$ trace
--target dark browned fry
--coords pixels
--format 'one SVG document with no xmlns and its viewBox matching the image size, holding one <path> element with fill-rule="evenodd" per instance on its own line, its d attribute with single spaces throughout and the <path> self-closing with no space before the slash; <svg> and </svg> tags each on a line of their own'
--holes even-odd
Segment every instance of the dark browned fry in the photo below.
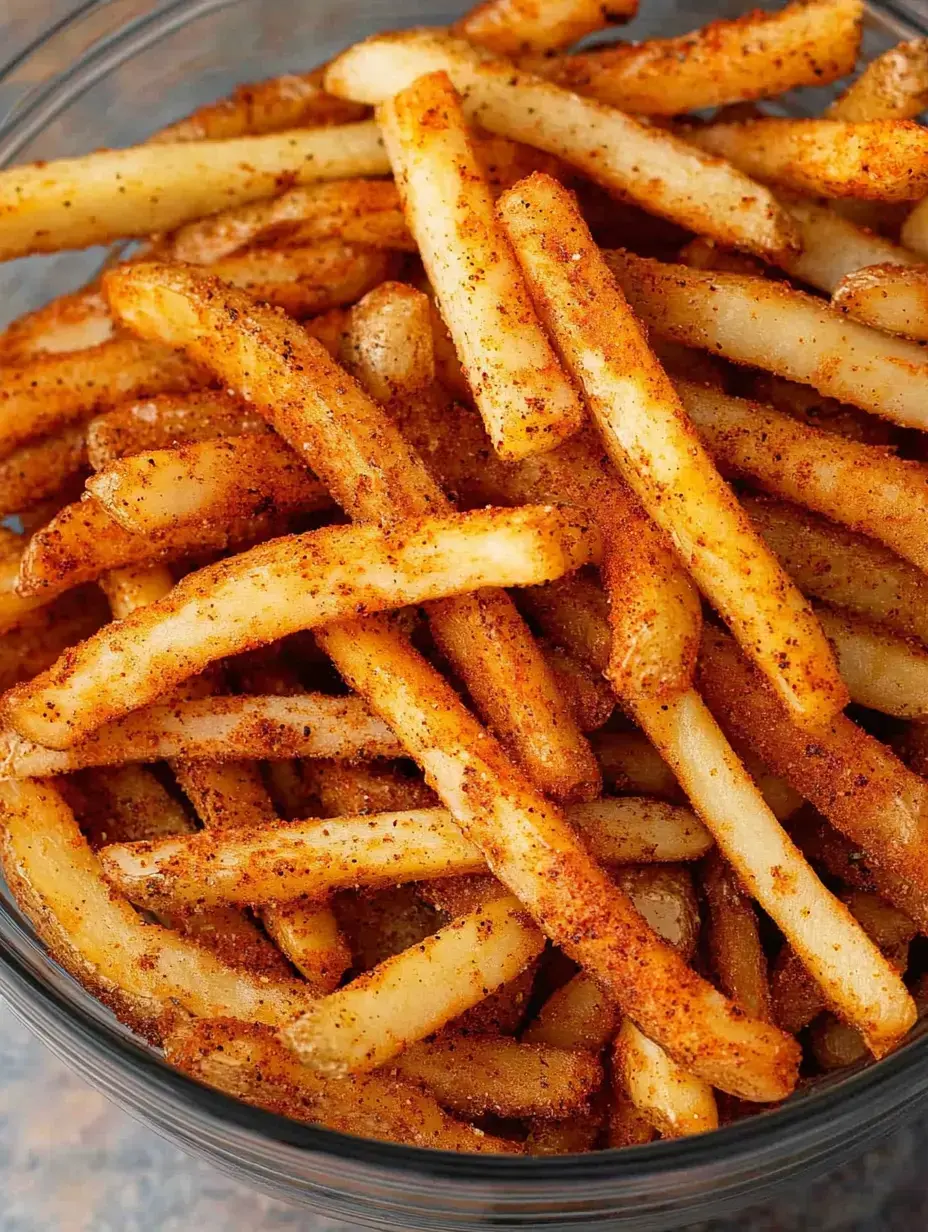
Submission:
<svg viewBox="0 0 928 1232">
<path fill-rule="evenodd" d="M 702 866 L 702 886 L 707 909 L 708 945 L 716 976 L 723 991 L 754 1017 L 767 1021 L 775 1021 L 772 1009 L 766 959 L 760 939 L 756 914 L 750 898 L 745 894 L 732 870 L 717 851 L 707 857 Z"/>
</svg>

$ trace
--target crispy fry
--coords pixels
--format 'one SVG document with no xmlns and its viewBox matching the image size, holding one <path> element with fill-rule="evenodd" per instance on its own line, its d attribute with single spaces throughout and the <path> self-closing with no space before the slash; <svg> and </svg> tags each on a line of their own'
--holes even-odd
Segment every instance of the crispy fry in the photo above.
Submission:
<svg viewBox="0 0 928 1232">
<path fill-rule="evenodd" d="M 653 1125 L 636 1107 L 620 1083 L 613 1080 L 613 1088 L 610 1093 L 607 1127 L 607 1145 L 614 1149 L 646 1144 L 652 1141 L 656 1135 Z"/>
<path fill-rule="evenodd" d="M 755 370 L 745 381 L 745 392 L 758 401 L 771 405 L 801 422 L 838 436 L 868 444 L 894 447 L 899 443 L 900 430 L 887 421 L 832 398 L 819 394 L 812 386 L 800 384 L 761 370 Z"/>
<path fill-rule="evenodd" d="M 826 1072 L 846 1068 L 864 1061 L 867 1057 L 866 1043 L 855 1029 L 831 1014 L 824 1014 L 812 1026 L 809 1039 L 810 1050 L 821 1068 Z"/>
<path fill-rule="evenodd" d="M 647 922 L 657 934 L 688 960 L 692 958 L 698 942 L 700 929 L 699 907 L 689 869 L 679 865 L 625 866 L 613 871 L 616 881 L 628 895 Z"/>
<path fill-rule="evenodd" d="M 542 647 L 547 662 L 581 730 L 587 732 L 598 730 L 608 722 L 616 707 L 616 697 L 608 682 L 588 666 L 560 647 L 549 644 Z"/>
<path fill-rule="evenodd" d="M 164 597 L 174 587 L 174 579 L 170 570 L 161 564 L 148 567 L 118 569 L 104 575 L 100 580 L 100 587 L 108 599 L 113 619 L 122 620 L 139 608 L 144 607 Z"/>
<path fill-rule="evenodd" d="M 210 1017 L 222 1014 L 278 1027 L 297 1016 L 310 1002 L 304 987 L 292 980 L 274 980 L 230 968 L 208 951 L 159 926 L 146 923 L 104 881 L 98 863 L 60 796 L 45 782 L 10 782 L 0 785 L 4 822 L 0 852 L 4 873 L 25 913 L 56 959 L 124 1021 L 155 1042 L 176 1016 L 175 1001 L 194 1014 Z"/>
<path fill-rule="evenodd" d="M 273 434 L 262 434 L 219 438 L 136 455 L 110 464 L 88 480 L 87 489 L 119 524 L 130 532 L 158 534 L 177 526 L 195 524 L 203 520 L 218 523 L 268 512 L 284 514 L 330 508 L 331 498 L 294 450 Z"/>
<path fill-rule="evenodd" d="M 885 747 L 844 716 L 838 716 L 811 734 L 798 728 L 762 680 L 723 636 L 712 633 L 704 637 L 700 676 L 702 690 L 724 726 L 753 747 L 768 765 L 785 777 L 841 831 L 865 849 L 874 880 L 890 902 L 896 901 L 895 888 L 897 880 L 909 883 L 913 891 L 907 902 L 898 904 L 924 926 L 928 920 L 925 902 L 928 885 L 924 831 L 928 821 L 928 785 L 910 771 Z"/>
<path fill-rule="evenodd" d="M 920 126 L 908 120 L 876 120 L 853 123 L 830 119 L 786 119 L 777 117 L 760 119 L 741 124 L 717 123 L 688 131 L 689 138 L 702 149 L 726 159 L 746 173 L 797 192 L 818 196 L 895 202 L 917 200 L 928 192 L 928 136 Z"/>
<path fill-rule="evenodd" d="M 346 817 L 370 814 L 435 808 L 438 799 L 422 780 L 402 773 L 389 763 L 360 764 L 331 761 L 315 761 L 303 767 L 308 787 L 319 799 L 324 817 Z"/>
<path fill-rule="evenodd" d="M 718 1128 L 718 1114 L 712 1090 L 704 1081 L 686 1072 L 627 1019 L 619 1031 L 613 1050 L 613 1064 L 633 1103 L 659 1131 L 663 1138 L 672 1138 L 706 1132 Z"/>
<path fill-rule="evenodd" d="M 8 730 L 0 732 L 0 775 L 17 778 L 47 776 L 85 767 L 178 758 L 205 760 L 276 759 L 291 757 L 358 757 L 397 756 L 400 750 L 395 739 L 379 719 L 374 718 L 356 698 L 338 698 L 308 694 L 298 698 L 217 697 L 154 705 L 98 728 L 88 738 L 64 751 L 56 751 L 24 740 Z"/>
<path fill-rule="evenodd" d="M 928 40 L 920 38 L 900 43 L 870 62 L 857 78 L 826 111 L 828 118 L 851 122 L 914 119 L 928 106 Z"/>
<path fill-rule="evenodd" d="M 43 355 L 92 349 L 112 339 L 113 323 L 107 302 L 99 286 L 93 284 L 87 288 L 55 298 L 47 304 L 16 319 L 0 333 L 0 362 L 4 365 L 22 364 Z"/>
<path fill-rule="evenodd" d="M 928 719 L 928 651 L 923 644 L 903 638 L 846 612 L 822 608 L 818 613 L 821 623 L 835 650 L 840 670 L 854 702 L 899 718 Z"/>
<path fill-rule="evenodd" d="M 833 307 L 853 318 L 882 331 L 924 341 L 928 340 L 928 267 L 921 265 L 906 267 L 894 264 L 874 264 L 846 275 L 834 290 L 831 303 Z"/>
<path fill-rule="evenodd" d="M 812 1022 L 826 1007 L 827 1003 L 819 987 L 793 949 L 784 944 L 774 963 L 770 981 L 773 1020 L 791 1034 L 797 1034 Z"/>
<path fill-rule="evenodd" d="M 0 631 L 6 631 L 17 627 L 29 614 L 42 607 L 48 602 L 48 598 L 40 595 L 25 596 L 19 593 L 18 582 L 23 558 L 23 554 L 17 543 L 12 554 L 4 553 L 0 558 Z"/>
<path fill-rule="evenodd" d="M 0 173 L 0 206 L 4 210 L 0 230 L 0 258 L 6 259 L 35 253 L 85 247 L 127 237 L 142 237 L 156 231 L 169 230 L 216 210 L 272 196 L 282 183 L 290 185 L 355 176 L 375 176 L 390 172 L 378 129 L 371 121 L 355 124 L 217 141 L 194 141 L 177 144 L 149 144 L 126 149 L 102 151 L 76 158 L 14 167 Z"/>
<path fill-rule="evenodd" d="M 626 21 L 637 12 L 637 0 L 555 0 L 482 0 L 452 27 L 455 33 L 500 55 L 556 51 L 614 23 Z"/>
<path fill-rule="evenodd" d="M 535 619 L 550 639 L 599 672 L 604 672 L 609 663 L 612 639 L 609 620 L 609 605 L 601 587 L 593 580 L 579 572 L 538 588 L 526 588 L 518 594 L 519 605 Z"/>
<path fill-rule="evenodd" d="M 806 603 L 754 530 L 699 442 L 670 381 L 650 351 L 641 328 L 606 267 L 570 195 L 553 180 L 536 175 L 502 198 L 499 208 L 542 314 L 570 369 L 584 388 L 593 416 L 611 458 L 657 524 L 667 532 L 690 573 L 726 619 L 742 643 L 801 720 L 811 724 L 840 710 L 847 700 L 829 649 Z"/>
<path fill-rule="evenodd" d="M 776 12 L 751 11 L 733 19 L 715 21 L 702 28 L 676 37 L 599 48 L 564 57 L 531 59 L 531 68 L 565 87 L 631 113 L 670 116 L 723 104 L 774 96 L 793 88 L 826 84 L 852 73 L 858 53 L 862 7 L 858 0 L 814 0 L 807 4 L 792 2 Z M 508 55 L 517 49 L 498 48 Z"/>
<path fill-rule="evenodd" d="M 589 1111 L 575 1114 L 561 1119 L 538 1118 L 533 1121 L 525 1141 L 526 1153 L 533 1156 L 560 1155 L 571 1155 L 595 1150 L 603 1129 L 606 1112 L 600 1099 Z"/>
<path fill-rule="evenodd" d="M 87 460 L 85 425 L 79 424 L 41 441 L 23 446 L 0 461 L 0 516 L 4 516 L 27 508 L 54 494 L 73 476 L 85 469 Z"/>
<path fill-rule="evenodd" d="M 95 587 L 77 590 L 46 606 L 25 614 L 18 620 L 15 629 L 5 631 L 0 638 L 0 690 L 5 690 L 22 681 L 30 679 L 50 666 L 66 649 L 96 632 L 108 620 L 108 611 Z"/>
<path fill-rule="evenodd" d="M 371 38 L 345 52 L 329 68 L 326 87 L 341 96 L 379 104 L 427 73 L 446 71 L 465 100 L 467 119 L 502 135 L 535 146 L 566 161 L 602 187 L 688 229 L 761 255 L 773 256 L 799 248 L 794 225 L 768 192 L 720 160 L 707 159 L 688 143 L 662 129 L 641 124 L 613 108 L 579 96 L 531 74 L 517 71 L 507 61 L 489 61 L 477 50 L 436 30 L 416 30 Z"/>
<path fill-rule="evenodd" d="M 921 259 L 917 254 L 851 221 L 826 204 L 790 198 L 786 203 L 800 231 L 802 242 L 802 252 L 790 255 L 781 263 L 792 278 L 831 294 L 835 292 L 843 280 L 864 267 L 873 265 L 918 266 Z"/>
<path fill-rule="evenodd" d="M 723 991 L 754 1017 L 766 1021 L 775 1021 L 772 1008 L 766 958 L 760 941 L 756 913 L 749 897 L 745 894 L 732 870 L 716 851 L 707 857 L 702 866 L 702 887 L 707 909 L 708 945 L 716 976 Z"/>
<path fill-rule="evenodd" d="M 78 789 L 84 797 L 88 807 L 78 811 L 83 834 L 96 852 L 109 844 L 156 840 L 194 832 L 195 826 L 180 802 L 171 795 L 151 771 L 140 765 L 128 765 L 109 769 L 99 769 L 76 775 Z M 70 788 L 76 781 L 71 778 L 64 782 Z"/>
<path fill-rule="evenodd" d="M 543 1044 L 562 1049 L 583 1049 L 593 1053 L 599 1052 L 614 1035 L 618 1022 L 617 1009 L 596 982 L 582 971 L 558 990 L 544 1003 L 536 1019 L 523 1034 L 523 1041 L 530 1043 Z"/>
<path fill-rule="evenodd" d="M 905 426 L 924 427 L 927 423 L 923 393 L 927 369 L 923 351 L 913 343 L 885 335 L 847 319 L 817 299 L 770 280 L 729 274 L 704 272 L 635 257 L 627 252 L 610 251 L 604 254 L 633 308 L 647 326 L 677 342 L 718 353 L 740 364 L 758 366 L 795 381 L 809 384 L 822 393 Z"/>
<path fill-rule="evenodd" d="M 210 761 L 186 760 L 172 763 L 175 776 L 205 827 L 228 828 L 259 824 L 277 820 L 277 816 L 263 783 L 259 767 L 247 761 Z"/>
<path fill-rule="evenodd" d="M 423 78 L 382 106 L 378 117 L 410 227 L 477 404 L 498 454 L 509 461 L 553 448 L 581 427 L 585 414 L 577 394 L 562 369 L 536 315 L 516 261 L 496 219 L 490 188 L 482 173 L 458 97 L 446 73 L 436 73 Z"/>
<path fill-rule="evenodd" d="M 414 1085 L 382 1073 L 323 1079 L 303 1064 L 279 1042 L 275 1034 L 256 1025 L 224 1020 L 196 1020 L 179 1025 L 164 1043 L 168 1061 L 197 1080 L 262 1109 L 296 1120 L 367 1138 L 405 1143 L 414 1146 L 463 1152 L 517 1154 L 521 1149 L 514 1143 L 482 1132 L 447 1115 L 432 1096 Z"/>
</svg>

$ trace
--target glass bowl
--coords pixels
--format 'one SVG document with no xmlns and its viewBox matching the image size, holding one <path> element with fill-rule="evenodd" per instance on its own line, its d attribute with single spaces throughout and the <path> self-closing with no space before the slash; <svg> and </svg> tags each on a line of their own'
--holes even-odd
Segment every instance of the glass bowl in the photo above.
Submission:
<svg viewBox="0 0 928 1232">
<path fill-rule="evenodd" d="M 813 1087 L 779 1108 L 704 1137 L 584 1156 L 541 1159 L 454 1155 L 371 1142 L 297 1124 L 249 1108 L 200 1086 L 167 1067 L 56 966 L 35 938 L 5 888 L 0 885 L 0 991 L 15 1012 L 57 1055 L 137 1119 L 234 1176 L 277 1197 L 370 1227 L 445 1230 L 498 1227 L 667 1229 L 764 1201 L 790 1182 L 834 1168 L 913 1117 L 928 1100 L 928 1039 L 922 1033 L 881 1063 Z M 451 0 L 303 0 L 179 0 L 150 12 L 144 0 L 91 0 L 46 33 L 0 73 L 0 164 L 77 154 L 96 147 L 127 145 L 241 82 L 314 65 L 375 28 L 449 21 L 465 7 Z M 0 324 L 81 283 L 99 269 L 104 253 L 88 251 L 0 264 Z M 719 16 L 734 16 L 748 7 L 742 0 L 643 0 L 644 15 L 629 28 L 631 37 L 679 33 Z M 868 59 L 901 38 L 928 33 L 928 20 L 889 4 L 870 9 L 864 45 Z M 822 106 L 822 92 L 799 92 L 785 102 L 796 113 Z"/>
</svg>

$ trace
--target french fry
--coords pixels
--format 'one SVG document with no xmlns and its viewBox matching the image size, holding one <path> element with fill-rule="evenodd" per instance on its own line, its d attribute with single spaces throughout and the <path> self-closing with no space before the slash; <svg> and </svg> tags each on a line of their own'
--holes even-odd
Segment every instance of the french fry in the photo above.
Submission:
<svg viewBox="0 0 928 1232">
<path fill-rule="evenodd" d="M 355 1075 L 339 1079 L 323 1079 L 303 1064 L 281 1044 L 274 1033 L 259 1026 L 227 1020 L 198 1020 L 180 1024 L 164 1042 L 167 1061 L 201 1082 L 262 1109 L 296 1120 L 367 1138 L 405 1143 L 414 1146 L 473 1153 L 520 1154 L 520 1146 L 458 1121 L 443 1111 L 434 1097 L 417 1086 L 382 1073 Z"/>
<path fill-rule="evenodd" d="M 112 616 L 116 620 L 123 620 L 134 611 L 162 598 L 173 589 L 174 579 L 170 570 L 161 564 L 148 567 L 118 569 L 104 575 L 100 580 L 100 587 L 109 602 Z"/>
<path fill-rule="evenodd" d="M 612 639 L 609 620 L 609 605 L 601 587 L 595 581 L 580 572 L 540 587 L 526 588 L 518 593 L 518 602 L 538 623 L 550 639 L 599 672 L 604 672 L 609 663 Z"/>
<path fill-rule="evenodd" d="M 501 199 L 500 210 L 542 316 L 556 340 L 568 367 L 583 388 L 609 455 L 656 523 L 669 535 L 686 567 L 796 715 L 811 725 L 841 709 L 846 700 L 830 651 L 807 605 L 752 527 L 700 444 L 674 389 L 648 347 L 645 336 L 604 263 L 570 195 L 552 179 L 536 175 Z"/>
<path fill-rule="evenodd" d="M 701 882 L 707 910 L 708 946 L 716 976 L 723 991 L 746 1010 L 751 1016 L 766 1021 L 775 1021 L 772 1008 L 766 958 L 759 938 L 757 918 L 753 905 L 730 868 L 716 851 L 710 854 L 703 863 Z"/>
<path fill-rule="evenodd" d="M 0 259 L 88 246 L 169 230 L 214 211 L 273 196 L 282 181 L 291 185 L 348 177 L 385 175 L 390 171 L 377 127 L 372 121 L 353 124 L 217 141 L 193 141 L 176 144 L 149 144 L 118 150 L 106 150 L 76 158 L 15 167 L 0 173 L 0 205 L 4 209 L 0 234 Z"/>
<path fill-rule="evenodd" d="M 826 1013 L 819 1018 L 812 1026 L 809 1037 L 809 1046 L 814 1058 L 825 1072 L 842 1069 L 858 1064 L 867 1058 L 866 1044 L 855 1029 L 834 1016 Z"/>
<path fill-rule="evenodd" d="M 646 921 L 658 935 L 688 960 L 692 958 L 698 942 L 701 922 L 698 902 L 689 870 L 681 865 L 642 866 L 622 866 L 613 872 L 616 881 L 633 902 Z"/>
<path fill-rule="evenodd" d="M 384 961 L 417 945 L 436 932 L 443 922 L 439 912 L 428 903 L 412 883 L 371 891 L 338 893 L 333 900 L 332 908 L 344 932 L 356 974 L 372 969 Z"/>
<path fill-rule="evenodd" d="M 591 732 L 602 728 L 612 716 L 616 706 L 616 697 L 608 682 L 563 648 L 549 644 L 542 647 L 547 662 L 581 730 L 585 732 Z"/>
<path fill-rule="evenodd" d="M 79 789 L 89 806 L 79 812 L 82 831 L 95 852 L 112 843 L 131 843 L 193 833 L 195 828 L 183 805 L 171 795 L 151 771 L 140 765 L 128 765 L 109 769 L 100 769 L 79 775 Z M 74 779 L 67 779 L 68 786 L 74 783 Z"/>
<path fill-rule="evenodd" d="M 327 88 L 340 96 L 380 104 L 425 74 L 446 71 L 464 99 L 467 118 L 493 132 L 536 147 L 565 161 L 602 187 L 688 229 L 761 255 L 773 256 L 799 248 L 794 226 L 767 191 L 722 161 L 706 159 L 692 145 L 663 130 L 643 124 L 594 100 L 583 98 L 541 78 L 514 69 L 507 61 L 489 61 L 477 50 L 436 30 L 416 30 L 372 38 L 355 46 L 332 62 L 326 76 Z"/>
<path fill-rule="evenodd" d="M 229 436 L 253 435 L 268 431 L 267 422 L 250 407 L 225 393 L 210 391 L 180 396 L 166 395 L 140 401 L 127 402 L 91 420 L 87 427 L 87 447 L 90 464 L 94 470 L 100 470 L 119 459 L 151 450 L 169 448 L 180 442 L 187 443 Z"/>
<path fill-rule="evenodd" d="M 718 1114 L 711 1088 L 703 1081 L 686 1072 L 627 1019 L 619 1031 L 613 1050 L 613 1064 L 635 1106 L 659 1131 L 663 1138 L 672 1138 L 706 1132 L 718 1128 Z"/>
<path fill-rule="evenodd" d="M 0 365 L 23 364 L 42 355 L 85 350 L 94 348 L 110 340 L 113 334 L 113 323 L 107 302 L 97 284 L 56 298 L 51 302 L 16 319 L 0 333 Z"/>
<path fill-rule="evenodd" d="M 606 1131 L 607 1145 L 614 1149 L 646 1144 L 652 1141 L 656 1135 L 652 1124 L 637 1108 L 621 1085 L 613 1080 L 613 1087 L 610 1094 Z"/>
<path fill-rule="evenodd" d="M 908 640 L 848 613 L 824 608 L 818 611 L 820 621 L 835 650 L 840 670 L 855 703 L 903 719 L 928 719 L 928 649 L 913 640 Z"/>
<path fill-rule="evenodd" d="M 455 33 L 500 55 L 513 55 L 530 52 L 550 52 L 566 47 L 612 23 L 628 20 L 637 10 L 636 0 L 610 0 L 609 5 L 597 0 L 547 0 L 543 5 L 531 0 L 482 0 L 452 27 Z"/>
<path fill-rule="evenodd" d="M 717 123 L 688 131 L 689 138 L 702 149 L 723 158 L 757 179 L 814 196 L 896 202 L 919 200 L 928 190 L 928 136 L 920 126 L 908 120 L 873 120 L 855 123 L 831 119 L 787 119 L 778 117 L 754 120 L 741 124 Z"/>
<path fill-rule="evenodd" d="M 558 1119 L 537 1118 L 532 1123 L 525 1141 L 526 1153 L 533 1156 L 560 1155 L 573 1155 L 595 1150 L 602 1133 L 606 1112 L 598 1100 L 597 1105 L 585 1112 Z"/>
<path fill-rule="evenodd" d="M 580 972 L 548 998 L 540 1010 L 538 1016 L 523 1034 L 523 1041 L 567 1050 L 581 1049 L 597 1054 L 614 1036 L 619 1021 L 616 1008 L 597 983 L 584 972 Z"/>
<path fill-rule="evenodd" d="M 899 444 L 900 430 L 888 422 L 866 412 L 818 393 L 812 386 L 800 384 L 767 372 L 755 370 L 745 383 L 745 392 L 759 402 L 771 405 L 801 422 L 838 436 L 868 444 L 893 448 Z"/>
<path fill-rule="evenodd" d="M 6 457 L 26 441 L 65 427 L 123 399 L 164 392 L 180 392 L 202 382 L 203 374 L 191 363 L 168 348 L 128 338 L 116 338 L 85 351 L 44 356 L 0 370 L 0 457 Z"/>
<path fill-rule="evenodd" d="M 331 761 L 314 761 L 304 766 L 308 786 L 321 803 L 323 816 L 336 818 L 408 810 L 430 809 L 436 806 L 437 798 L 423 781 L 403 774 L 388 763 L 359 764 Z"/>
<path fill-rule="evenodd" d="M 25 596 L 19 593 L 18 582 L 23 557 L 23 553 L 17 544 L 12 551 L 3 551 L 0 555 L 0 631 L 4 632 L 15 628 L 32 613 L 45 606 L 48 600 L 45 596 Z"/>
<path fill-rule="evenodd" d="M 324 66 L 301 74 L 287 74 L 258 82 L 238 85 L 231 95 L 197 108 L 193 113 L 161 129 L 148 140 L 153 143 L 173 143 L 207 140 L 216 141 L 295 128 L 309 128 L 347 124 L 365 118 L 365 109 L 327 95 L 323 88 Z"/>
<path fill-rule="evenodd" d="M 924 927 L 928 917 L 924 903 L 928 880 L 923 833 L 928 785 L 910 771 L 885 747 L 844 716 L 838 716 L 811 735 L 797 727 L 762 680 L 721 634 L 707 634 L 704 638 L 700 675 L 702 689 L 715 714 L 731 732 L 750 745 L 772 769 L 782 774 L 842 832 L 865 850 L 875 883 L 891 902 L 896 902 L 896 883 L 900 880 L 912 887 L 906 902 L 897 904 Z"/>
<path fill-rule="evenodd" d="M 182 270 L 156 266 L 137 279 L 110 283 L 110 293 L 139 332 L 177 330 L 175 341 L 193 348 L 203 345 L 225 384 L 262 396 L 262 408 L 282 436 L 302 454 L 331 493 L 353 518 L 388 522 L 451 509 L 450 503 L 390 418 L 328 355 L 324 348 L 279 315 L 257 307 L 242 293 L 194 278 Z M 596 764 L 538 650 L 510 603 L 499 596 L 482 595 L 441 605 L 431 611 L 433 626 L 439 628 L 443 649 L 474 699 L 543 789 L 558 798 L 586 797 L 598 793 Z M 216 330 L 232 307 L 238 313 L 240 354 L 221 343 Z M 157 307 L 165 294 L 175 302 L 168 318 Z M 253 372 L 260 372 L 261 380 L 253 386 Z"/>
<path fill-rule="evenodd" d="M 5 690 L 20 682 L 31 678 L 47 668 L 69 647 L 96 632 L 110 617 L 96 587 L 77 590 L 46 606 L 25 614 L 18 620 L 15 629 L 4 632 L 0 638 L 0 690 Z"/>
<path fill-rule="evenodd" d="M 846 275 L 834 290 L 831 303 L 833 307 L 849 316 L 883 332 L 902 335 L 920 341 L 928 341 L 928 267 L 921 265 L 906 267 L 893 264 L 874 264 Z"/>
<path fill-rule="evenodd" d="M 755 10 L 729 20 L 718 20 L 682 36 L 597 48 L 569 56 L 530 60 L 532 69 L 565 87 L 625 111 L 644 115 L 673 116 L 708 107 L 773 96 L 798 87 L 824 85 L 847 75 L 854 70 L 859 47 L 862 7 L 856 0 L 813 0 L 809 4 L 791 3 L 773 13 Z M 504 54 L 515 54 L 517 49 L 500 48 Z"/>
<path fill-rule="evenodd" d="M 171 764 L 175 776 L 204 826 L 208 828 L 233 828 L 264 823 L 277 820 L 277 816 L 262 780 L 259 767 L 247 761 L 213 761 L 188 760 Z"/>
<path fill-rule="evenodd" d="M 82 836 L 69 809 L 51 785 L 41 782 L 8 782 L 0 785 L 4 825 L 0 845 L 3 869 L 21 907 L 57 961 L 134 1029 L 156 1043 L 177 1014 L 174 1003 L 203 1018 L 224 1015 L 278 1027 L 297 1016 L 310 1002 L 304 987 L 293 980 L 273 979 L 229 967 L 205 949 L 158 925 L 146 923 L 104 880 L 96 857 Z"/>
<path fill-rule="evenodd" d="M 773 964 L 770 981 L 770 986 L 773 1020 L 791 1034 L 798 1034 L 826 1009 L 827 1003 L 815 981 L 790 945 L 784 945 Z"/>
<path fill-rule="evenodd" d="M 458 97 L 446 73 L 438 73 L 422 78 L 379 108 L 378 116 L 408 222 L 488 432 L 501 459 L 514 460 L 553 448 L 580 428 L 585 414 L 578 396 L 559 363 L 537 317 L 518 265 L 495 217 L 492 192 L 482 173 Z"/>
<path fill-rule="evenodd" d="M 151 701 L 220 658 L 350 614 L 394 608 L 490 585 L 533 584 L 591 562 L 598 554 L 598 541 L 585 519 L 539 505 L 515 511 L 487 511 L 403 524 L 403 529 L 387 533 L 374 526 L 335 527 L 277 540 L 187 576 L 168 596 L 102 632 L 37 680 L 7 697 L 7 713 L 18 732 L 53 747 L 66 748 L 107 721 Z"/>
<path fill-rule="evenodd" d="M 677 342 L 718 353 L 740 364 L 760 367 L 792 380 L 811 385 L 820 392 L 907 427 L 925 427 L 926 417 L 922 392 L 926 371 L 924 352 L 913 343 L 885 335 L 847 319 L 816 299 L 770 280 L 720 273 L 709 273 L 635 257 L 626 252 L 610 251 L 604 255 L 634 310 L 647 326 Z"/>
<path fill-rule="evenodd" d="M 380 720 L 373 717 L 357 699 L 308 694 L 300 698 L 217 697 L 154 705 L 98 728 L 86 739 L 61 752 L 30 743 L 8 730 L 0 731 L 0 774 L 4 777 L 44 777 L 86 767 L 179 758 L 202 760 L 277 759 L 291 757 L 397 757 L 399 745 Z"/>
<path fill-rule="evenodd" d="M 928 41 L 921 38 L 900 43 L 871 61 L 852 84 L 830 105 L 825 114 L 829 118 L 850 122 L 915 119 L 928 105 Z"/>
<path fill-rule="evenodd" d="M 71 478 L 85 469 L 87 460 L 86 431 L 82 423 L 37 442 L 24 445 L 0 461 L 0 516 L 5 516 L 26 508 L 54 494 Z"/>
<path fill-rule="evenodd" d="M 218 438 L 140 454 L 111 463 L 88 480 L 87 489 L 125 530 L 140 534 L 167 532 L 173 527 L 206 521 L 218 523 L 268 512 L 284 514 L 313 511 L 331 507 L 331 498 L 297 453 L 274 434 L 261 434 Z"/>
<path fill-rule="evenodd" d="M 426 1086 L 447 1109 L 469 1118 L 489 1113 L 505 1117 L 560 1117 L 583 1106 L 602 1081 L 602 1067 L 593 1054 L 513 1041 L 505 1038 L 474 1039 L 458 1035 L 412 1045 L 396 1059 L 396 1072 L 405 1080 Z"/>
<path fill-rule="evenodd" d="M 517 900 L 505 896 L 457 919 L 419 945 L 388 960 L 318 1003 L 289 1027 L 282 1037 L 306 1065 L 330 1076 L 369 1071 L 392 1060 L 408 1046 L 430 1035 L 519 973 L 544 947 L 544 936 L 531 924 Z M 429 996 L 409 997 L 410 987 L 428 987 Z"/>
</svg>

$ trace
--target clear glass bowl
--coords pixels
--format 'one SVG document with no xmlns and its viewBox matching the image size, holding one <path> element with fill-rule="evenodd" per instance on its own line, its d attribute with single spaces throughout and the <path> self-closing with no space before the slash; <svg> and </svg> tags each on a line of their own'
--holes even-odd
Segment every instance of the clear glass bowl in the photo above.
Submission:
<svg viewBox="0 0 928 1232">
<path fill-rule="evenodd" d="M 452 1155 L 365 1141 L 291 1123 L 238 1104 L 177 1074 L 137 1041 L 51 961 L 0 884 L 0 990 L 17 1014 L 57 1055 L 136 1118 L 246 1183 L 333 1216 L 378 1228 L 465 1229 L 479 1227 L 581 1228 L 595 1224 L 644 1230 L 671 1228 L 763 1201 L 789 1182 L 836 1167 L 914 1116 L 928 1100 L 928 1038 L 919 1036 L 882 1063 L 816 1087 L 780 1108 L 702 1138 L 584 1156 L 540 1159 Z M 181 0 L 149 12 L 144 0 L 92 0 L 45 34 L 0 74 L 0 163 L 67 156 L 98 147 L 128 144 L 242 81 L 317 63 L 359 37 L 380 27 L 445 22 L 465 7 L 454 0 L 219 0 Z M 0 264 L 0 324 L 81 282 L 98 270 L 103 254 L 92 251 Z M 678 33 L 718 16 L 734 16 L 749 6 L 741 0 L 643 0 L 644 15 L 631 28 L 631 37 Z M 885 5 L 870 12 L 864 50 L 869 58 L 901 38 L 928 33 L 928 23 L 902 8 Z M 786 104 L 796 112 L 822 103 L 800 92 Z"/>
</svg>

